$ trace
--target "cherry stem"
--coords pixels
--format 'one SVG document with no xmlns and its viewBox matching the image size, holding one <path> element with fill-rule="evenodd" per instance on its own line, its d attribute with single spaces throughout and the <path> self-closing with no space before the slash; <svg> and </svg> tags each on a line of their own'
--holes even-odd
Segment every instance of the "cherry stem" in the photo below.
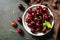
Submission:
<svg viewBox="0 0 60 40">
<path fill-rule="evenodd" d="M 16 30 L 10 29 L 11 32 L 18 32 Z"/>
</svg>

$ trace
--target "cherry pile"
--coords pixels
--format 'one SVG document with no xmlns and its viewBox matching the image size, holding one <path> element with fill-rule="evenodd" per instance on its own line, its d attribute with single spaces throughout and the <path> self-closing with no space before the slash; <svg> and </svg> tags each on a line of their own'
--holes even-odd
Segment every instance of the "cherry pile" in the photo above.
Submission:
<svg viewBox="0 0 60 40">
<path fill-rule="evenodd" d="M 37 6 L 36 7 L 30 8 L 29 8 L 27 12 L 28 14 L 26 15 L 28 15 L 26 19 L 25 19 L 28 26 L 31 30 L 32 33 L 36 33 L 41 32 L 45 33 L 47 30 L 48 29 L 43 27 L 43 23 L 46 21 L 47 21 L 51 22 L 49 21 L 53 18 L 52 15 L 50 15 L 47 7 Z"/>
</svg>

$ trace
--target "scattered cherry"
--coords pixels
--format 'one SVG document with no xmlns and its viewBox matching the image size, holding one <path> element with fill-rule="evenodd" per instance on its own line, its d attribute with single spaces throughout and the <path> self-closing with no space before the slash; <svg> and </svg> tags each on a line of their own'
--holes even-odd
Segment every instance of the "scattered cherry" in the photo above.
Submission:
<svg viewBox="0 0 60 40">
<path fill-rule="evenodd" d="M 21 17 L 18 17 L 17 20 L 18 22 L 22 23 L 22 21 Z"/>
<path fill-rule="evenodd" d="M 11 24 L 14 28 L 15 27 L 17 26 L 17 23 L 14 21 L 12 21 Z"/>
<path fill-rule="evenodd" d="M 21 28 L 18 28 L 17 31 L 18 33 L 22 33 L 22 32 Z"/>
<path fill-rule="evenodd" d="M 19 9 L 22 9 L 23 7 L 22 3 L 21 5 L 20 3 L 18 6 Z"/>
</svg>

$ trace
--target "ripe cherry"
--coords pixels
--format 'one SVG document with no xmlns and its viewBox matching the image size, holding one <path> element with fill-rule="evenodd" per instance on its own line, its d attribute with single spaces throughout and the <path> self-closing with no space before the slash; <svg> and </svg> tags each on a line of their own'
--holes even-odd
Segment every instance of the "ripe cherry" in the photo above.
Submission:
<svg viewBox="0 0 60 40">
<path fill-rule="evenodd" d="M 14 21 L 12 21 L 11 24 L 14 28 L 15 27 L 17 26 L 17 23 Z"/>
<path fill-rule="evenodd" d="M 49 18 L 52 18 L 52 15 L 48 15 Z"/>
<path fill-rule="evenodd" d="M 36 12 L 37 11 L 32 11 L 31 15 L 32 13 L 32 16 L 35 16 Z"/>
<path fill-rule="evenodd" d="M 29 17 L 32 21 L 32 17 L 33 18 L 31 14 L 28 14 L 28 19 Z"/>
<path fill-rule="evenodd" d="M 30 23 L 26 24 L 29 26 L 27 27 L 31 27 L 34 26 Z"/>
<path fill-rule="evenodd" d="M 27 12 L 31 14 L 32 10 L 32 8 L 29 8 Z"/>
<path fill-rule="evenodd" d="M 47 12 L 47 8 L 45 7 L 43 7 L 42 10 L 44 13 Z"/>
<path fill-rule="evenodd" d="M 22 33 L 22 32 L 21 28 L 18 28 L 17 31 L 18 33 Z"/>
<path fill-rule="evenodd" d="M 35 29 L 33 27 L 31 30 L 32 33 L 35 33 Z"/>
<path fill-rule="evenodd" d="M 23 7 L 22 3 L 21 5 L 20 3 L 18 6 L 19 9 L 22 9 Z"/>
<path fill-rule="evenodd" d="M 37 16 L 36 18 L 35 16 L 34 21 L 37 22 L 38 20 Z"/>
<path fill-rule="evenodd" d="M 35 22 L 33 21 L 32 20 L 30 24 L 33 26 L 35 25 Z"/>
<path fill-rule="evenodd" d="M 41 10 L 43 8 L 41 6 L 37 6 L 36 10 Z"/>
<path fill-rule="evenodd" d="M 37 15 L 40 15 L 41 13 L 41 11 L 39 10 L 35 10 L 37 11 Z"/>
<path fill-rule="evenodd" d="M 37 0 L 37 3 L 40 3 L 41 1 L 42 0 Z"/>
<path fill-rule="evenodd" d="M 17 20 L 18 22 L 22 23 L 22 21 L 21 17 L 18 17 Z"/>
<path fill-rule="evenodd" d="M 31 22 L 30 18 L 26 18 L 26 22 L 28 23 Z"/>
<path fill-rule="evenodd" d="M 49 19 L 47 14 L 44 14 L 43 17 L 46 21 L 47 20 Z"/>
<path fill-rule="evenodd" d="M 28 25 L 28 27 L 32 27 L 36 24 L 34 23 L 36 22 L 32 21 L 26 25 Z"/>
<path fill-rule="evenodd" d="M 46 29 L 42 29 L 42 32 L 45 33 L 46 31 Z"/>
<path fill-rule="evenodd" d="M 38 28 L 42 26 L 41 25 L 38 21 L 36 24 L 36 28 L 37 26 Z"/>
</svg>

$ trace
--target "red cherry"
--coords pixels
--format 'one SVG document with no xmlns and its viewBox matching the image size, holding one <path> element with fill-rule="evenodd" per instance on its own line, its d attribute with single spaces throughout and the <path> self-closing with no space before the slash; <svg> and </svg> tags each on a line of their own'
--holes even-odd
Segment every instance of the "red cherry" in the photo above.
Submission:
<svg viewBox="0 0 60 40">
<path fill-rule="evenodd" d="M 43 16 L 45 20 L 48 20 L 49 19 L 47 14 L 45 13 Z"/>
<path fill-rule="evenodd" d="M 22 3 L 21 5 L 20 3 L 18 6 L 19 9 L 22 9 L 23 7 Z"/>
<path fill-rule="evenodd" d="M 38 20 L 37 16 L 36 18 L 35 16 L 34 21 L 37 22 Z"/>
<path fill-rule="evenodd" d="M 18 16 L 17 21 L 21 23 L 22 21 L 21 17 L 19 17 Z"/>
<path fill-rule="evenodd" d="M 26 18 L 26 22 L 28 23 L 31 22 L 30 18 Z"/>
<path fill-rule="evenodd" d="M 52 15 L 47 16 L 50 18 L 52 18 Z"/>
<path fill-rule="evenodd" d="M 37 11 L 32 11 L 31 15 L 32 13 L 32 16 L 35 16 L 36 12 Z"/>
<path fill-rule="evenodd" d="M 41 13 L 41 11 L 39 10 L 37 10 L 37 15 L 40 15 Z"/>
<path fill-rule="evenodd" d="M 29 13 L 28 18 L 30 18 L 32 21 L 32 15 L 30 14 Z"/>
<path fill-rule="evenodd" d="M 35 23 L 36 22 L 32 21 L 26 25 L 28 25 L 28 27 L 31 27 L 35 25 Z"/>
<path fill-rule="evenodd" d="M 22 33 L 22 31 L 19 27 L 17 30 L 18 33 Z"/>
<path fill-rule="evenodd" d="M 32 20 L 30 24 L 33 26 L 35 25 L 35 22 L 33 21 Z"/>
<path fill-rule="evenodd" d="M 26 24 L 29 26 L 27 27 L 31 27 L 34 26 L 30 23 Z"/>
<path fill-rule="evenodd" d="M 38 21 L 36 24 L 36 28 L 37 26 L 39 28 L 41 25 Z"/>
<path fill-rule="evenodd" d="M 37 6 L 36 10 L 41 10 L 43 8 L 41 6 Z"/>
<path fill-rule="evenodd" d="M 17 23 L 14 21 L 12 21 L 11 24 L 13 27 L 17 26 Z"/>
<path fill-rule="evenodd" d="M 42 29 L 42 32 L 45 33 L 46 31 L 46 29 Z"/>
<path fill-rule="evenodd" d="M 31 14 L 32 10 L 32 8 L 29 8 L 27 12 Z"/>
<path fill-rule="evenodd" d="M 39 32 L 42 30 L 39 28 L 37 28 L 36 31 Z"/>
<path fill-rule="evenodd" d="M 35 33 L 35 29 L 33 27 L 31 30 L 32 33 Z"/>
<path fill-rule="evenodd" d="M 45 7 L 42 8 L 43 12 L 47 12 L 47 8 Z"/>
<path fill-rule="evenodd" d="M 40 1 L 42 0 L 37 0 L 38 3 L 42 2 Z"/>
</svg>

